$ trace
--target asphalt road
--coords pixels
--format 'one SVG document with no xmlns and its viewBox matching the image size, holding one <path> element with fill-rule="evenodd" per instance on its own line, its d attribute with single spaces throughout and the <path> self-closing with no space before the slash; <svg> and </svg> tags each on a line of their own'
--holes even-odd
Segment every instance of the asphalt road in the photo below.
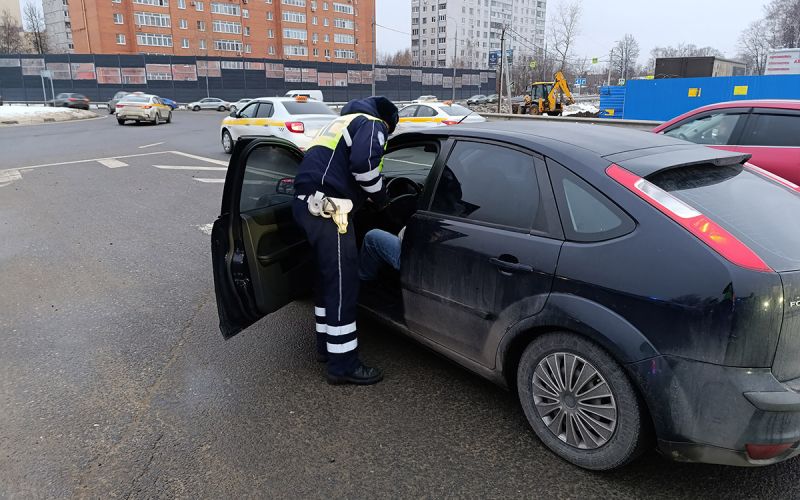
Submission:
<svg viewBox="0 0 800 500">
<path fill-rule="evenodd" d="M 600 474 L 581 471 L 550 454 L 533 435 L 514 396 L 432 354 L 416 344 L 369 322 L 360 322 L 362 357 L 387 371 L 385 382 L 371 387 L 330 387 L 324 382 L 323 367 L 312 360 L 312 305 L 296 302 L 226 342 L 218 332 L 207 229 L 218 211 L 225 168 L 217 133 L 222 114 L 180 112 L 171 125 L 121 127 L 112 119 L 0 129 L 0 498 L 85 497 L 89 498 L 224 497 L 393 498 L 397 497 L 652 498 L 800 498 L 800 463 L 796 460 L 768 468 L 746 469 L 671 463 L 652 453 L 619 472 Z M 7 169 L 52 164 L 18 172 Z"/>
</svg>

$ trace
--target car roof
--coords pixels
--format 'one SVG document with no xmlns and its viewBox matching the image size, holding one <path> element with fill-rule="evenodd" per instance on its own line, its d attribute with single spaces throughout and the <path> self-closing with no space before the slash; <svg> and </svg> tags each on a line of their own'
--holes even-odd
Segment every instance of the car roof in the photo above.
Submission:
<svg viewBox="0 0 800 500">
<path fill-rule="evenodd" d="M 800 100 L 780 99 L 764 99 L 762 100 L 747 100 L 729 101 L 710 104 L 694 110 L 695 112 L 708 110 L 747 107 L 754 107 L 784 109 L 800 110 Z"/>
<path fill-rule="evenodd" d="M 137 93 L 129 93 L 123 97 L 144 97 L 148 98 L 153 97 L 159 97 L 153 94 L 148 94 L 136 92 Z"/>
</svg>

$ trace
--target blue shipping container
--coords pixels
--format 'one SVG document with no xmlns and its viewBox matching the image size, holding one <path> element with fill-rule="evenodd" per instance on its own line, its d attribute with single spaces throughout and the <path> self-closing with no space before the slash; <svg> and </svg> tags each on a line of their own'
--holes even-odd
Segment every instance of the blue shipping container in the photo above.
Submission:
<svg viewBox="0 0 800 500">
<path fill-rule="evenodd" d="M 600 118 L 613 118 L 620 119 L 624 118 L 624 107 L 626 96 L 626 87 L 622 86 L 604 86 L 600 88 Z"/>
</svg>

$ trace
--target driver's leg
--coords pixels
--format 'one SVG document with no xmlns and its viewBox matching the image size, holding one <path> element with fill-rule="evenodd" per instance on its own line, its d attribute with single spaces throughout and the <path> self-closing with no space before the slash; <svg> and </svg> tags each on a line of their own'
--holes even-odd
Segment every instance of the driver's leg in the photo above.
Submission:
<svg viewBox="0 0 800 500">
<path fill-rule="evenodd" d="M 361 280 L 368 281 L 377 279 L 378 273 L 382 267 L 388 265 L 396 270 L 400 270 L 401 239 L 397 236 L 385 231 L 377 229 L 373 229 L 366 234 L 363 241 L 359 267 L 359 276 Z"/>
</svg>

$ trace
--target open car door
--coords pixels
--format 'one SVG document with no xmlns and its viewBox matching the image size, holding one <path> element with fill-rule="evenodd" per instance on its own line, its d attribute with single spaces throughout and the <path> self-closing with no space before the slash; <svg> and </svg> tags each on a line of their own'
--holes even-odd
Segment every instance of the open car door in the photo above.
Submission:
<svg viewBox="0 0 800 500">
<path fill-rule="evenodd" d="M 271 137 L 245 137 L 238 140 L 230 161 L 223 192 L 221 213 L 212 228 L 212 263 L 221 333 L 227 340 L 264 316 L 276 311 L 296 298 L 306 294 L 311 288 L 313 263 L 309 246 L 301 228 L 297 226 L 292 215 L 292 201 L 295 197 L 293 181 L 304 154 L 297 146 L 285 140 Z"/>
</svg>

